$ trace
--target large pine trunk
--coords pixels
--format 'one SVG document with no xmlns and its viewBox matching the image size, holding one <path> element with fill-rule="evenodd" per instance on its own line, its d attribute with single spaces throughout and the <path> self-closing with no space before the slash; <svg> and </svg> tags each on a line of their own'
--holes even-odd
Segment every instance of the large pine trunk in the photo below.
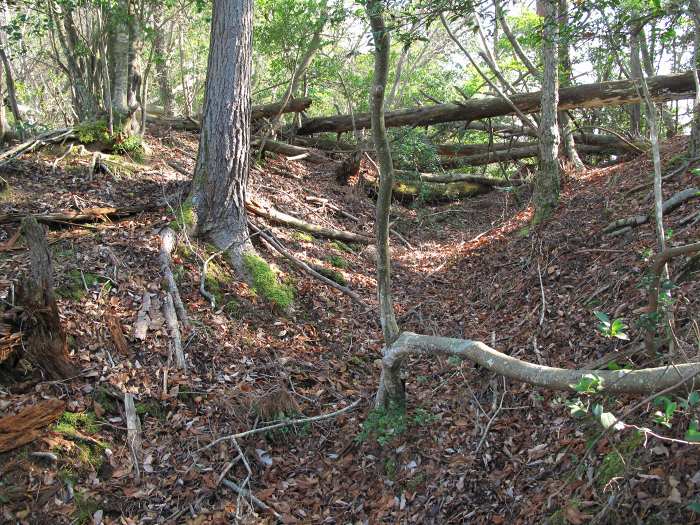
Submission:
<svg viewBox="0 0 700 525">
<path fill-rule="evenodd" d="M 253 5 L 252 0 L 215 0 L 214 4 L 201 135 L 191 197 L 196 223 L 194 227 L 197 235 L 206 238 L 221 249 L 228 249 L 231 261 L 236 269 L 244 275 L 243 253 L 254 250 L 249 239 L 245 211 L 246 189 L 249 167 L 250 127 L 251 115 L 250 92 L 250 79 L 252 59 L 252 21 Z"/>
<path fill-rule="evenodd" d="M 560 141 L 557 118 L 559 80 L 558 75 L 558 58 L 557 49 L 559 37 L 558 16 L 558 0 L 541 0 L 544 10 L 542 51 L 543 61 L 543 76 L 540 127 L 539 156 L 539 170 L 535 177 L 533 197 L 535 208 L 534 223 L 539 222 L 549 216 L 557 206 L 559 198 L 560 180 L 558 152 Z"/>
</svg>

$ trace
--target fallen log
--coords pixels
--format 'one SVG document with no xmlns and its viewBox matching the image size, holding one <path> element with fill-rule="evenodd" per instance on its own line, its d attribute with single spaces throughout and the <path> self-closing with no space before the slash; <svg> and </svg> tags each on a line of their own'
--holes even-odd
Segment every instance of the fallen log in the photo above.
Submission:
<svg viewBox="0 0 700 525">
<path fill-rule="evenodd" d="M 537 157 L 539 154 L 539 146 L 530 144 L 526 147 L 521 147 L 487 152 L 464 157 L 452 158 L 446 158 L 441 163 L 442 167 L 448 170 L 462 167 L 477 166 L 500 162 L 512 161 L 527 158 Z M 579 153 L 596 154 L 616 154 L 620 152 L 616 149 L 605 146 L 594 146 L 583 144 L 577 144 L 576 148 Z"/>
<path fill-rule="evenodd" d="M 304 111 L 312 104 L 312 100 L 308 98 L 289 99 L 286 105 L 281 101 L 268 104 L 253 106 L 251 113 L 251 120 L 253 121 L 273 117 L 279 114 L 290 113 L 296 113 Z M 146 119 L 147 123 L 152 123 L 167 126 L 177 130 L 188 131 L 196 131 L 201 129 L 201 115 L 197 115 L 193 117 L 165 117 L 152 112 L 147 114 Z"/>
<path fill-rule="evenodd" d="M 278 210 L 268 205 L 252 200 L 246 200 L 246 209 L 252 213 L 268 220 L 322 237 L 331 239 L 364 244 L 369 244 L 373 242 L 372 238 L 361 234 L 328 228 L 306 222 Z"/>
<path fill-rule="evenodd" d="M 393 192 L 396 198 L 401 201 L 410 201 L 419 198 L 428 203 L 442 202 L 462 199 L 476 196 L 491 191 L 492 186 L 466 181 L 449 182 L 445 183 L 425 182 L 420 180 L 400 179 L 396 179 L 393 185 Z"/>
<path fill-rule="evenodd" d="M 413 126 L 426 126 L 444 122 L 469 121 L 514 114 L 513 106 L 501 98 L 496 97 L 472 98 L 462 103 L 441 104 L 386 112 L 385 119 L 386 127 Z M 633 79 L 580 85 L 560 89 L 559 110 L 601 107 L 634 103 L 641 101 L 640 90 Z M 647 82 L 651 97 L 655 100 L 663 101 L 695 97 L 695 89 L 694 76 L 692 70 L 682 74 L 648 77 Z M 309 135 L 322 132 L 342 133 L 356 129 L 366 129 L 371 127 L 369 113 L 314 118 L 307 121 L 297 132 L 301 135 Z M 532 113 L 540 110 L 541 92 L 512 95 L 511 101 L 522 113 Z"/>
<path fill-rule="evenodd" d="M 294 158 L 304 157 L 308 157 L 313 160 L 322 162 L 328 160 L 325 156 L 316 153 L 308 148 L 268 139 L 265 139 L 261 141 L 255 141 L 253 144 L 254 147 L 262 147 L 263 151 L 269 151 Z"/>
<path fill-rule="evenodd" d="M 513 180 L 500 179 L 492 177 L 461 173 L 457 172 L 453 173 L 448 172 L 444 173 L 421 173 L 399 170 L 395 170 L 396 176 L 411 177 L 416 177 L 421 181 L 431 183 L 443 183 L 468 182 L 493 187 L 508 187 L 521 185 L 527 183 L 520 179 L 511 179 Z"/>
<path fill-rule="evenodd" d="M 159 255 L 160 268 L 168 287 L 168 291 L 173 301 L 177 316 L 185 329 L 189 329 L 189 321 L 186 309 L 180 295 L 171 267 L 171 255 L 177 244 L 177 236 L 171 228 L 167 227 L 160 232 L 161 241 Z"/>
<path fill-rule="evenodd" d="M 603 234 L 615 234 L 620 231 L 624 230 L 626 231 L 634 227 L 644 224 L 649 221 L 653 211 L 651 211 L 645 215 L 638 215 L 626 218 L 620 219 L 609 224 L 603 229 Z M 664 214 L 671 212 L 687 201 L 696 198 L 700 197 L 700 189 L 693 187 L 678 192 L 662 203 L 662 209 Z"/>
<path fill-rule="evenodd" d="M 77 211 L 66 211 L 39 215 L 35 215 L 34 218 L 37 222 L 45 224 L 77 223 L 76 224 L 126 218 L 140 213 L 158 210 L 162 208 L 158 206 L 148 206 L 144 207 L 135 207 L 115 208 L 111 207 L 91 208 L 87 208 Z M 0 214 L 0 224 L 14 223 L 22 221 L 26 214 L 16 213 Z"/>
<path fill-rule="evenodd" d="M 35 440 L 41 435 L 40 429 L 46 427 L 62 415 L 66 405 L 65 401 L 54 399 L 48 399 L 24 408 L 17 414 L 4 417 L 0 419 L 0 453 L 11 451 Z"/>
</svg>

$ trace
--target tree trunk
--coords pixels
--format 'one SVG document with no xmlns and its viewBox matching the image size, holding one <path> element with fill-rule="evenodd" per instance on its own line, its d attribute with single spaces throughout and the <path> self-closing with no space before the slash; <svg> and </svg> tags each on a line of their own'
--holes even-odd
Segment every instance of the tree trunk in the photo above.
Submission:
<svg viewBox="0 0 700 525">
<path fill-rule="evenodd" d="M 112 84 L 112 96 L 113 112 L 116 119 L 121 122 L 129 113 L 128 99 L 130 82 L 129 75 L 129 26 L 126 20 L 129 11 L 128 0 L 119 0 L 117 12 L 115 12 L 112 21 L 114 25 L 114 37 L 112 42 L 111 57 L 114 70 L 111 76 Z"/>
<path fill-rule="evenodd" d="M 156 24 L 159 24 L 154 38 L 155 56 L 155 65 L 159 91 L 160 103 L 162 104 L 165 116 L 169 117 L 174 114 L 174 98 L 170 80 L 168 63 L 170 54 L 166 47 L 165 33 L 162 20 L 163 12 L 163 6 L 158 6 L 156 16 Z M 144 105 L 148 102 L 144 100 Z"/>
<path fill-rule="evenodd" d="M 50 254 L 43 227 L 32 217 L 26 217 L 22 223 L 21 230 L 30 252 L 30 268 L 28 278 L 23 281 L 18 292 L 18 302 L 24 309 L 25 318 L 22 327 L 26 343 L 24 347 L 31 362 L 40 367 L 53 379 L 64 379 L 75 375 L 75 370 L 68 357 L 67 339 L 61 325 L 53 288 L 53 271 Z"/>
<path fill-rule="evenodd" d="M 579 156 L 577 151 L 569 114 L 565 111 L 559 111 L 558 116 L 562 140 L 564 157 L 577 169 L 583 169 L 584 165 Z M 569 36 L 562 38 L 559 45 L 560 75 L 561 86 L 566 87 L 571 85 L 571 75 L 572 67 L 569 49 Z M 569 13 L 569 9 L 567 0 L 559 0 L 560 18 L 560 26 L 563 31 L 568 25 Z"/>
<path fill-rule="evenodd" d="M 251 114 L 250 95 L 250 78 L 252 63 L 252 30 L 253 0 L 214 0 L 213 8 L 209 56 L 199 149 L 191 196 L 191 204 L 196 216 L 195 233 L 209 240 L 220 249 L 227 249 L 234 268 L 242 275 L 246 275 L 243 255 L 254 250 L 249 238 L 245 210 L 246 190 L 249 167 L 250 127 Z"/>
<path fill-rule="evenodd" d="M 692 17 L 694 21 L 694 63 L 696 70 L 694 73 L 694 81 L 697 87 L 695 101 L 690 139 L 688 148 L 689 158 L 694 158 L 700 156 L 700 81 L 697 70 L 700 69 L 700 0 L 690 0 Z"/>
<path fill-rule="evenodd" d="M 641 78 L 643 73 L 640 58 L 640 54 L 639 33 L 642 28 L 632 27 L 629 32 L 629 37 L 630 67 L 631 73 L 630 78 L 637 81 Z M 639 137 L 642 135 L 641 116 L 641 103 L 637 103 L 629 105 L 630 121 L 630 132 L 633 137 Z"/>
<path fill-rule="evenodd" d="M 426 126 L 446 122 L 465 121 L 469 122 L 486 118 L 510 115 L 515 113 L 511 105 L 499 97 L 476 98 L 457 104 L 440 104 L 386 112 L 384 124 L 388 127 L 411 126 Z M 561 89 L 559 95 L 559 110 L 579 108 L 593 108 L 627 104 L 641 100 L 638 89 L 632 80 L 615 81 L 580 85 Z M 652 97 L 657 100 L 670 100 L 688 98 L 693 98 L 696 90 L 692 70 L 682 74 L 652 77 L 647 80 Z M 353 120 L 355 129 L 366 129 L 371 127 L 370 114 L 355 114 L 310 119 L 298 130 L 298 134 L 303 135 L 325 132 L 343 133 L 353 130 Z M 540 111 L 541 91 L 511 96 L 511 101 L 524 113 L 532 113 Z"/>
<path fill-rule="evenodd" d="M 380 309 L 380 320 L 387 349 L 400 334 L 394 311 L 391 287 L 391 261 L 389 243 L 389 224 L 392 194 L 393 176 L 393 164 L 384 122 L 384 100 L 388 76 L 390 45 L 390 34 L 385 26 L 383 16 L 384 7 L 383 0 L 368 0 L 366 7 L 373 35 L 375 50 L 374 73 L 371 100 L 371 111 L 372 135 L 379 163 L 379 172 L 380 182 L 377 196 L 376 215 L 377 277 Z M 405 407 L 404 399 L 405 393 L 402 388 L 383 399 L 377 398 L 377 407 L 388 408 L 390 404 Z M 384 383 L 382 377 L 379 382 Z"/>
<path fill-rule="evenodd" d="M 543 62 L 543 77 L 540 128 L 539 155 L 539 169 L 535 177 L 533 197 L 535 211 L 533 222 L 537 224 L 551 215 L 558 204 L 559 199 L 560 181 L 558 153 L 560 139 L 557 121 L 558 93 L 558 58 L 557 49 L 559 37 L 558 6 L 558 0 L 541 0 L 544 10 L 542 50 Z"/>
</svg>

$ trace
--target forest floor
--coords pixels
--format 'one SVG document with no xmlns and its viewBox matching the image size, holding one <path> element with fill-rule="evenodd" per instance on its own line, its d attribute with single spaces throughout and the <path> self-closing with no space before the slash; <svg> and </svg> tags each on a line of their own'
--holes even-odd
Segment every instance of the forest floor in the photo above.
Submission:
<svg viewBox="0 0 700 525">
<path fill-rule="evenodd" d="M 51 168 L 65 148 L 45 149 L 0 168 L 9 185 L 0 202 L 0 213 L 41 213 L 97 207 L 161 206 L 126 219 L 81 225 L 53 224 L 48 232 L 62 317 L 74 360 L 84 372 L 74 380 L 34 382 L 0 386 L 0 414 L 13 414 L 43 398 L 65 399 L 68 411 L 30 444 L 0 456 L 0 523 L 103 523 L 229 523 L 237 514 L 249 523 L 276 522 L 271 513 L 251 508 L 220 482 L 221 476 L 242 484 L 247 473 L 231 441 L 203 450 L 214 439 L 284 417 L 310 416 L 338 410 L 359 399 L 359 407 L 334 418 L 239 439 L 251 470 L 249 490 L 290 523 L 699 523 L 688 505 L 700 499 L 700 453 L 697 446 L 640 435 L 631 430 L 603 435 L 594 420 L 574 420 L 566 405 L 577 393 L 551 391 L 504 379 L 466 361 L 438 357 L 413 360 L 406 377 L 409 412 L 405 420 L 369 416 L 378 382 L 382 341 L 377 319 L 373 248 L 328 241 L 270 224 L 271 230 L 297 258 L 340 273 L 369 306 L 369 310 L 294 268 L 285 259 L 258 243 L 259 254 L 278 267 L 297 292 L 292 310 L 280 312 L 233 278 L 222 258 L 214 260 L 206 286 L 220 298 L 214 309 L 198 291 L 205 246 L 186 240 L 174 256 L 175 274 L 193 326 L 183 337 L 189 369 L 182 373 L 169 361 L 170 339 L 155 299 L 146 340 L 131 337 L 144 291 L 161 293 L 158 230 L 169 224 L 188 189 L 188 179 L 170 165 L 192 171 L 197 145 L 196 135 L 163 131 L 147 137 L 153 152 L 143 169 L 90 176 L 91 156 L 69 156 Z M 619 237 L 602 236 L 601 229 L 611 221 L 651 209 L 650 186 L 628 191 L 650 180 L 651 160 L 642 156 L 610 167 L 567 174 L 557 215 L 533 229 L 527 196 L 498 191 L 447 205 L 395 205 L 392 225 L 411 246 L 392 238 L 394 293 L 400 327 L 414 332 L 480 340 L 514 357 L 553 366 L 582 367 L 607 355 L 618 355 L 617 365 L 648 366 L 655 362 L 642 354 L 627 358 L 624 351 L 638 345 L 644 334 L 636 324 L 647 299 L 641 283 L 656 241 L 652 222 Z M 339 186 L 333 174 L 334 163 L 293 162 L 273 156 L 251 173 L 250 194 L 310 222 L 372 235 L 374 205 L 361 185 Z M 696 275 L 672 290 L 678 348 L 684 359 L 696 358 L 699 348 L 700 282 Z M 623 419 L 682 441 L 696 407 L 676 411 L 668 429 L 652 421 L 658 407 L 647 401 Z M 141 417 L 143 449 L 139 484 L 131 462 L 121 398 L 126 391 L 134 394 Z M 12 301 L 12 288 L 29 264 L 21 241 L 0 253 L 0 293 L 5 304 Z M 700 222 L 681 221 L 699 210 L 692 200 L 666 217 L 673 246 L 700 239 Z M 625 321 L 631 341 L 606 338 L 599 334 L 594 309 Z M 642 397 L 598 394 L 591 398 L 619 417 Z M 130 356 L 115 349 L 104 318 L 110 311 L 118 316 L 128 340 Z M 688 169 L 665 182 L 665 197 L 699 182 Z M 664 170 L 668 172 L 684 150 L 683 137 L 663 144 Z M 0 244 L 11 238 L 19 224 L 0 224 Z M 359 219 L 349 219 L 310 197 L 320 197 Z M 671 275 L 680 272 L 682 260 L 672 261 Z"/>
</svg>

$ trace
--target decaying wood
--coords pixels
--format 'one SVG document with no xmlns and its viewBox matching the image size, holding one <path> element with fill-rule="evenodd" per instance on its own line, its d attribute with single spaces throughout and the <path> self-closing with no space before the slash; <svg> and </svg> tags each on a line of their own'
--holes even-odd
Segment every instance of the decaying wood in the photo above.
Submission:
<svg viewBox="0 0 700 525">
<path fill-rule="evenodd" d="M 25 340 L 24 346 L 27 358 L 34 364 L 42 369 L 53 379 L 63 379 L 75 375 L 76 371 L 68 356 L 68 348 L 66 335 L 62 327 L 54 294 L 53 271 L 50 253 L 43 227 L 32 217 L 27 217 L 22 222 L 21 230 L 30 253 L 30 267 L 28 276 L 21 282 L 17 295 L 17 303 L 23 307 L 23 332 Z"/>
<path fill-rule="evenodd" d="M 145 207 L 134 207 L 116 208 L 110 207 L 86 208 L 79 211 L 69 211 L 47 214 L 35 215 L 34 218 L 37 222 L 45 224 L 78 223 L 105 221 L 115 219 L 121 219 L 136 215 L 140 213 L 162 209 L 158 206 L 149 206 Z M 25 215 L 18 213 L 0 214 L 0 224 L 14 223 L 19 222 L 23 219 Z"/>
<path fill-rule="evenodd" d="M 133 326 L 133 337 L 145 341 L 150 323 L 149 312 L 151 305 L 151 294 L 147 291 L 145 291 L 142 298 L 141 308 L 139 310 L 136 321 Z"/>
<path fill-rule="evenodd" d="M 271 221 L 280 224 L 313 234 L 317 236 L 332 239 L 365 244 L 371 244 L 372 238 L 361 234 L 328 228 L 306 222 L 278 210 L 268 205 L 249 199 L 246 203 L 246 209 L 254 214 Z"/>
<path fill-rule="evenodd" d="M 510 115 L 514 113 L 512 106 L 498 96 L 485 98 L 473 98 L 460 104 L 442 104 L 385 112 L 385 123 L 387 127 L 410 126 L 425 126 L 445 122 L 464 121 L 468 122 L 491 117 Z M 641 100 L 640 91 L 634 81 L 622 80 L 561 88 L 558 110 L 562 110 L 630 104 Z M 647 80 L 651 96 L 658 101 L 693 98 L 696 90 L 692 72 L 686 72 L 681 74 L 651 77 Z M 361 114 L 321 117 L 308 120 L 298 131 L 301 136 L 324 132 L 342 133 L 371 127 L 369 113 Z M 532 113 L 540 110 L 541 92 L 513 95 L 510 100 L 522 113 Z"/>
<path fill-rule="evenodd" d="M 29 153 L 49 144 L 57 144 L 75 137 L 73 128 L 64 128 L 51 131 L 41 134 L 14 147 L 0 154 L 0 165 L 4 164 L 26 153 Z"/>
<path fill-rule="evenodd" d="M 184 353 L 182 346 L 180 331 L 175 309 L 173 305 L 173 297 L 171 293 L 166 293 L 163 305 L 163 310 L 165 318 L 170 334 L 172 341 L 176 364 L 177 367 L 183 370 L 187 368 Z"/>
<path fill-rule="evenodd" d="M 111 310 L 105 311 L 105 318 L 109 332 L 116 350 L 120 354 L 124 356 L 129 355 L 128 345 L 123 332 L 123 328 L 118 316 Z"/>
<path fill-rule="evenodd" d="M 160 233 L 161 240 L 159 258 L 161 271 L 167 283 L 168 289 L 173 301 L 179 319 L 185 329 L 188 329 L 190 325 L 187 312 L 180 296 L 176 281 L 172 272 L 171 263 L 171 255 L 177 244 L 177 237 L 174 231 L 170 228 L 166 226 Z"/>
<path fill-rule="evenodd" d="M 396 178 L 392 186 L 392 191 L 394 198 L 405 202 L 420 198 L 427 202 L 440 202 L 468 198 L 489 192 L 493 186 L 468 181 L 454 182 L 429 182 L 407 178 L 403 179 Z M 367 187 L 374 190 L 373 185 L 368 185 Z"/>
<path fill-rule="evenodd" d="M 687 201 L 696 198 L 700 197 L 700 189 L 693 187 L 678 192 L 665 201 L 664 200 L 662 208 L 664 214 L 673 211 Z M 641 225 L 647 223 L 651 217 L 654 211 L 650 211 L 648 215 L 639 215 L 618 220 L 611 223 L 603 229 L 603 233 L 609 234 L 613 234 L 625 228 L 629 228 Z"/>
<path fill-rule="evenodd" d="M 132 463 L 134 470 L 135 482 L 140 484 L 140 469 L 142 454 L 141 427 L 140 420 L 135 407 L 133 395 L 127 392 L 124 396 L 124 408 L 127 427 L 127 445 L 130 451 L 132 459 Z"/>
<path fill-rule="evenodd" d="M 33 441 L 42 435 L 41 429 L 47 426 L 59 418 L 65 409 L 65 402 L 57 399 L 50 399 L 28 406 L 15 415 L 7 416 L 0 419 L 0 453 L 11 451 Z"/>
<path fill-rule="evenodd" d="M 290 160 L 298 159 L 299 157 L 304 156 L 318 162 L 321 162 L 329 160 L 324 156 L 319 154 L 305 147 L 297 146 L 269 139 L 253 142 L 253 147 L 262 147 L 263 151 L 269 151 L 283 155 L 285 155 Z"/>
<path fill-rule="evenodd" d="M 440 183 L 463 182 L 469 182 L 494 187 L 507 187 L 525 184 L 526 182 L 520 179 L 507 180 L 490 177 L 456 172 L 452 173 L 448 172 L 444 173 L 422 173 L 399 170 L 395 170 L 396 175 L 407 177 L 416 177 L 420 180 L 425 182 Z"/>
</svg>

